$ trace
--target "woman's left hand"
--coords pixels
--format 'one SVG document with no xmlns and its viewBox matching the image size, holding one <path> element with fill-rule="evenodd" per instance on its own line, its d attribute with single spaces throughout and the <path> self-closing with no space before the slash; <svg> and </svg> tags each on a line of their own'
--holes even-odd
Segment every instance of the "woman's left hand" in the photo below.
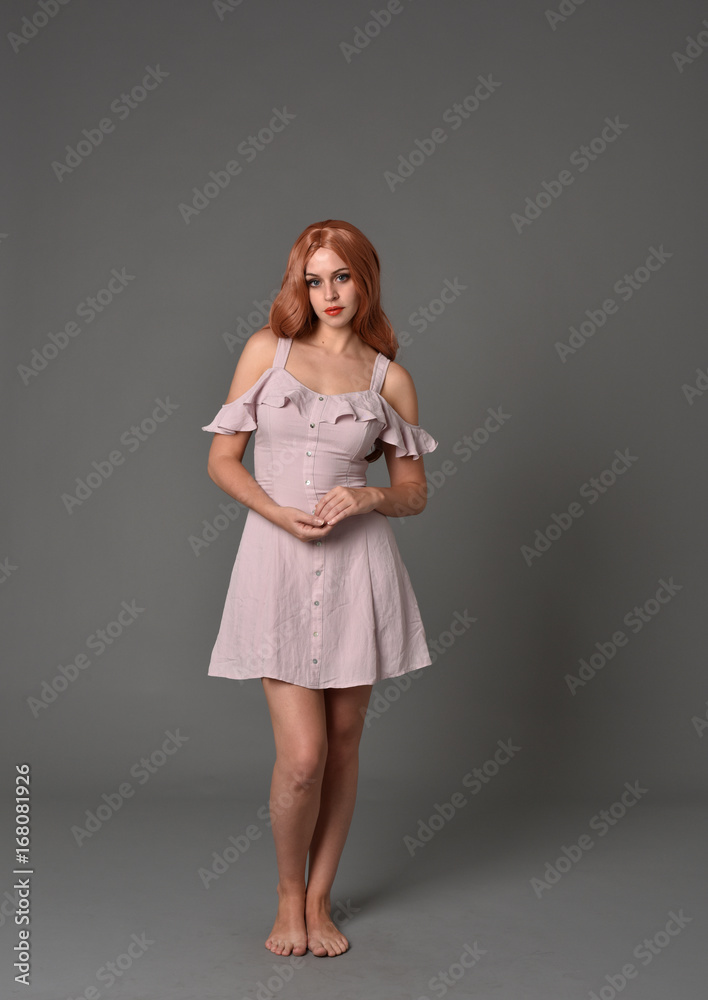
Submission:
<svg viewBox="0 0 708 1000">
<path fill-rule="evenodd" d="M 326 524 L 332 524 L 352 515 L 367 513 L 373 510 L 380 501 L 376 488 L 372 487 L 353 488 L 337 486 L 326 493 L 318 502 L 314 511 L 315 516 L 323 519 Z"/>
</svg>

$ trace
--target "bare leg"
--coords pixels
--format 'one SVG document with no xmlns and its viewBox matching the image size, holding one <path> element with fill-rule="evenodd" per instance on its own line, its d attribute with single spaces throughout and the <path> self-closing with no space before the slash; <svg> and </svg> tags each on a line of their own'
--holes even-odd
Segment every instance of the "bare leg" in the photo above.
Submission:
<svg viewBox="0 0 708 1000">
<path fill-rule="evenodd" d="M 341 954 L 349 948 L 349 942 L 332 921 L 330 893 L 349 829 L 355 806 L 359 761 L 358 752 L 365 712 L 371 694 L 372 684 L 340 689 L 332 688 L 324 691 L 328 751 L 322 782 L 318 817 L 310 845 L 308 877 L 305 910 L 308 945 L 313 954 L 321 957 Z"/>
<path fill-rule="evenodd" d="M 273 725 L 276 750 L 270 797 L 270 812 L 279 876 L 278 887 L 279 905 L 275 923 L 265 946 L 277 955 L 304 955 L 307 950 L 307 936 L 305 920 L 305 868 L 308 850 L 317 819 L 327 747 L 326 722 L 323 691 L 309 689 L 271 678 L 262 678 Z"/>
</svg>

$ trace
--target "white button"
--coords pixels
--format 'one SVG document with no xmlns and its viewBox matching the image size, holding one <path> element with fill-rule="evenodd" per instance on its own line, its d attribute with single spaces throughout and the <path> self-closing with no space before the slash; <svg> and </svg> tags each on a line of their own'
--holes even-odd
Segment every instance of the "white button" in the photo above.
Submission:
<svg viewBox="0 0 708 1000">
<path fill-rule="evenodd" d="M 314 603 L 315 605 L 319 605 L 320 602 L 318 601 L 314 601 Z"/>
<path fill-rule="evenodd" d="M 322 543 L 319 539 L 316 543 L 317 546 L 321 546 Z"/>
<path fill-rule="evenodd" d="M 314 636 L 318 636 L 318 632 L 316 631 L 314 632 L 313 633 Z"/>
<path fill-rule="evenodd" d="M 315 572 L 318 577 L 321 573 L 321 570 L 316 570 Z"/>
<path fill-rule="evenodd" d="M 315 425 L 314 423 L 310 423 L 310 427 L 314 427 Z"/>
<path fill-rule="evenodd" d="M 311 451 L 307 451 L 306 453 L 309 457 L 310 455 L 311 457 L 312 453 Z"/>
<path fill-rule="evenodd" d="M 316 664 L 318 662 L 317 659 L 313 659 L 313 661 L 312 662 Z"/>
<path fill-rule="evenodd" d="M 311 484 L 310 483 L 310 480 L 306 480 L 305 483 L 307 485 Z"/>
<path fill-rule="evenodd" d="M 323 396 L 319 396 L 319 400 L 323 400 L 324 397 Z"/>
</svg>

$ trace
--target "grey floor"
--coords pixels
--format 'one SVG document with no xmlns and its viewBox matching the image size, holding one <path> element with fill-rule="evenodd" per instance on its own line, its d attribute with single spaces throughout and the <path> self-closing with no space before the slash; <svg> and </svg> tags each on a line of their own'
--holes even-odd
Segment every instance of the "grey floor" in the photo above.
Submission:
<svg viewBox="0 0 708 1000">
<path fill-rule="evenodd" d="M 296 962 L 272 955 L 263 944 L 274 920 L 276 879 L 272 833 L 258 813 L 261 804 L 206 800 L 128 801 L 80 848 L 69 831 L 82 818 L 82 803 L 65 800 L 39 805 L 34 814 L 33 982 L 30 988 L 15 986 L 11 967 L 16 931 L 10 912 L 12 876 L 6 873 L 0 933 L 3 967 L 0 996 L 39 1000 L 118 1000 L 268 1000 L 272 998 L 418 1000 L 444 996 L 502 1000 L 611 1000 L 616 996 L 646 1000 L 703 1000 L 706 995 L 706 853 L 708 809 L 687 804 L 640 803 L 609 829 L 588 826 L 597 805 L 515 807 L 467 804 L 411 857 L 402 836 L 416 831 L 411 812 L 403 819 L 394 799 L 373 802 L 361 796 L 333 892 L 352 948 L 337 959 L 308 955 Z M 593 842 L 539 898 L 531 882 L 585 833 Z M 198 873 L 251 825 L 249 845 L 207 889 Z M 103 971 L 108 962 L 119 962 L 113 983 Z"/>
</svg>

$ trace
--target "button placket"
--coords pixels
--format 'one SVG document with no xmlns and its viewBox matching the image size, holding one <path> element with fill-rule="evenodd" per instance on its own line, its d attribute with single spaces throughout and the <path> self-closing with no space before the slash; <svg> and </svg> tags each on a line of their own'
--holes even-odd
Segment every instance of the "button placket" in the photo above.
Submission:
<svg viewBox="0 0 708 1000">
<path fill-rule="evenodd" d="M 324 539 L 313 542 L 311 560 L 312 585 L 310 609 L 311 613 L 310 644 L 311 655 L 310 672 L 312 683 L 316 685 L 319 681 L 322 663 L 323 611 L 324 583 Z M 318 426 L 327 403 L 326 397 L 319 396 L 314 402 L 308 417 L 307 445 L 303 459 L 303 482 L 308 500 L 311 504 L 310 511 L 314 513 L 318 498 L 314 473 L 318 439 Z"/>
</svg>

